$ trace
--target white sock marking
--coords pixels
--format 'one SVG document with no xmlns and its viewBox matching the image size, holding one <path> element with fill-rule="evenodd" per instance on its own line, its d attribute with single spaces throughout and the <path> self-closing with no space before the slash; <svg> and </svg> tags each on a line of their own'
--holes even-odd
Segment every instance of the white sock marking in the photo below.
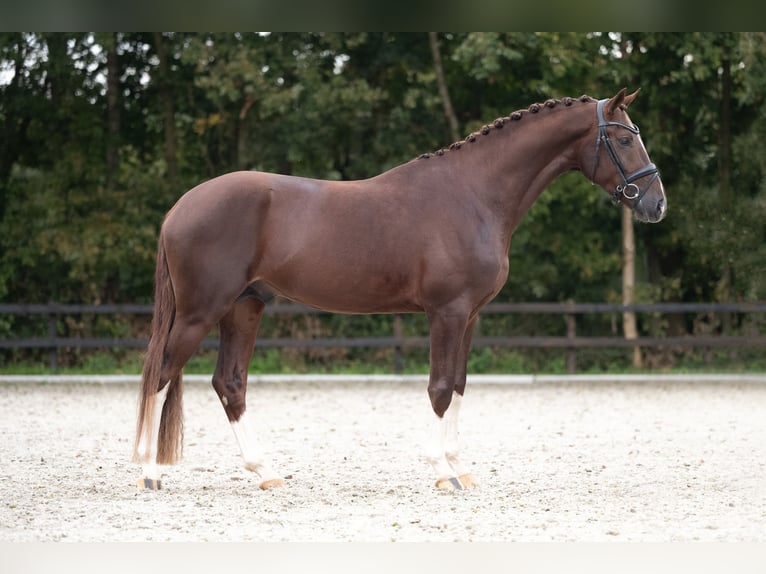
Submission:
<svg viewBox="0 0 766 574">
<path fill-rule="evenodd" d="M 279 478 L 279 475 L 268 465 L 264 459 L 264 455 L 260 449 L 258 443 L 253 434 L 247 410 L 241 416 L 239 420 L 231 423 L 231 426 L 245 462 L 245 468 L 258 474 L 264 482 L 270 480 Z"/>
<path fill-rule="evenodd" d="M 454 392 L 450 406 L 445 414 L 445 456 L 450 466 L 456 475 L 460 476 L 467 473 L 459 459 L 459 448 L 458 429 L 459 415 L 462 404 L 463 397 Z"/>
<path fill-rule="evenodd" d="M 454 477 L 464 474 L 462 466 L 458 458 L 458 418 L 462 400 L 461 396 L 455 393 L 447 410 L 441 418 L 433 414 L 430 440 L 426 447 L 425 458 L 432 466 L 437 476 L 437 481 Z"/>
</svg>

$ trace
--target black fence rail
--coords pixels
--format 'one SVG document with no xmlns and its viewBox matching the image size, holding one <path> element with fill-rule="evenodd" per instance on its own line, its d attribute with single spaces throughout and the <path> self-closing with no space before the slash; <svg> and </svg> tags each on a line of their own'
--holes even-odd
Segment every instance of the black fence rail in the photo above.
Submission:
<svg viewBox="0 0 766 574">
<path fill-rule="evenodd" d="M 681 348 L 727 348 L 766 347 L 766 335 L 761 333 L 744 335 L 725 335 L 641 336 L 631 339 L 620 336 L 582 336 L 577 334 L 577 318 L 582 315 L 627 313 L 664 315 L 697 313 L 712 314 L 766 314 L 766 302 L 730 303 L 644 303 L 628 305 L 605 303 L 564 303 L 492 303 L 483 308 L 482 315 L 548 314 L 561 316 L 566 326 L 566 336 L 483 336 L 479 333 L 473 340 L 473 347 L 498 347 L 563 349 L 567 354 L 567 368 L 572 373 L 576 368 L 576 350 L 584 348 L 646 348 L 667 346 Z M 59 349 L 145 348 L 148 342 L 146 338 L 104 338 L 64 337 L 59 335 L 59 320 L 63 317 L 83 314 L 92 315 L 152 315 L 152 305 L 131 304 L 95 305 L 50 303 L 46 304 L 0 304 L 0 315 L 43 316 L 47 318 L 48 332 L 45 337 L 0 339 L 0 349 L 49 349 L 49 363 L 52 370 L 57 370 Z M 401 315 L 393 315 L 391 336 L 370 337 L 258 338 L 258 348 L 391 348 L 396 351 L 395 370 L 400 370 L 402 348 L 428 348 L 429 341 L 427 336 L 404 336 Z M 291 315 L 328 314 L 323 311 L 302 305 L 289 303 L 278 303 L 266 307 L 266 315 Z M 207 337 L 201 344 L 201 348 L 218 348 L 218 340 Z"/>
</svg>

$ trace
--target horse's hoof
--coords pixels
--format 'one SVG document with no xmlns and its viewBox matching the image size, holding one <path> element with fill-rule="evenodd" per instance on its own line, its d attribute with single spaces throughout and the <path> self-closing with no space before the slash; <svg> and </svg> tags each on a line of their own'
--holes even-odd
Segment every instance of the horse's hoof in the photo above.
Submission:
<svg viewBox="0 0 766 574">
<path fill-rule="evenodd" d="M 458 479 L 464 489 L 471 489 L 480 487 L 478 483 L 471 473 L 467 473 L 458 477 Z"/>
<path fill-rule="evenodd" d="M 459 490 L 463 490 L 464 488 L 459 479 L 455 477 L 453 477 L 446 479 L 441 479 L 437 480 L 436 484 L 436 488 L 443 491 L 448 492 Z"/>
<path fill-rule="evenodd" d="M 279 488 L 285 486 L 284 480 L 280 478 L 273 479 L 267 480 L 258 485 L 261 490 L 268 490 L 274 488 Z"/>
<path fill-rule="evenodd" d="M 155 490 L 161 490 L 161 483 L 160 479 L 141 478 L 137 480 L 137 485 L 139 489 Z"/>
</svg>

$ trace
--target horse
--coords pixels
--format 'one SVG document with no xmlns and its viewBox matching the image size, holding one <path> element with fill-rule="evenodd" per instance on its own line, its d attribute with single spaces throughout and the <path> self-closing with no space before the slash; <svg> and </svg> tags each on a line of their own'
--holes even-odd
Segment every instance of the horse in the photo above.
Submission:
<svg viewBox="0 0 766 574">
<path fill-rule="evenodd" d="M 653 223 L 663 220 L 668 206 L 658 168 L 650 161 L 638 129 L 626 112 L 639 90 L 629 95 L 624 87 L 614 97 L 598 100 L 587 96 L 550 100 L 500 118 L 446 148 L 424 154 L 367 180 L 329 181 L 254 171 L 233 172 L 205 181 L 183 194 L 167 213 L 159 233 L 152 329 L 143 367 L 133 458 L 144 469 L 139 488 L 161 489 L 159 465 L 177 463 L 183 446 L 182 368 L 214 325 L 219 324 L 220 344 L 212 384 L 232 428 L 247 469 L 256 473 L 261 490 L 285 485 L 268 460 L 250 426 L 246 404 L 248 366 L 266 303 L 275 295 L 330 312 L 353 314 L 421 312 L 427 314 L 430 341 L 428 395 L 434 424 L 423 455 L 432 468 L 437 490 L 464 490 L 479 484 L 461 460 L 458 439 L 459 414 L 466 387 L 467 364 L 473 330 L 482 307 L 497 295 L 509 275 L 509 249 L 514 230 L 546 186 L 565 171 L 578 171 L 620 203 L 629 206 L 637 220 Z"/>
</svg>

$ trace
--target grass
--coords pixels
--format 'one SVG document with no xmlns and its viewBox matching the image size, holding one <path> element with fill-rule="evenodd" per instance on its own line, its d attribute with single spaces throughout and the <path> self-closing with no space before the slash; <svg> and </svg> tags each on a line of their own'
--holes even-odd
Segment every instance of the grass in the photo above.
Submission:
<svg viewBox="0 0 766 574">
<path fill-rule="evenodd" d="M 647 357 L 647 366 L 643 368 L 631 367 L 625 351 L 582 350 L 577 353 L 577 372 L 584 374 L 634 374 L 652 372 L 675 373 L 753 373 L 766 372 L 766 358 L 756 353 L 717 351 L 713 353 L 690 353 L 663 364 L 655 358 Z M 256 351 L 248 371 L 253 374 L 386 374 L 397 372 L 393 351 L 334 351 L 307 353 L 290 350 L 269 349 Z M 474 374 L 502 373 L 507 374 L 567 374 L 565 351 L 518 350 L 483 347 L 474 349 L 469 357 L 468 372 Z M 141 374 L 144 353 L 137 351 L 98 351 L 62 356 L 59 360 L 59 368 L 54 371 L 61 374 Z M 37 359 L 0 363 L 0 374 L 47 374 L 52 372 L 47 355 L 42 355 Z M 403 352 L 400 372 L 404 374 L 428 374 L 428 349 L 414 349 Z M 202 350 L 195 354 L 183 369 L 186 374 L 210 374 L 215 370 L 217 354 L 215 350 Z"/>
</svg>

